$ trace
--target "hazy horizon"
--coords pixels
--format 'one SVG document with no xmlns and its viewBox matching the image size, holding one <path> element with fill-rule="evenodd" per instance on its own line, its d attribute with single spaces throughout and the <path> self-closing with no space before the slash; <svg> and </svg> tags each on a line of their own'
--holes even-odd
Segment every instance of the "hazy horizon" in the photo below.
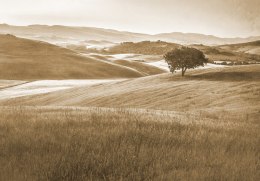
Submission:
<svg viewBox="0 0 260 181">
<path fill-rule="evenodd" d="M 45 0 L 26 0 L 22 1 L 16 0 L 10 0 L 7 2 L 2 2 L 0 9 L 0 23 L 12 25 L 24 26 L 37 24 L 42 25 L 56 25 L 86 27 L 93 27 L 148 34 L 155 34 L 176 32 L 187 33 L 196 33 L 226 38 L 260 36 L 260 17 L 258 11 L 260 5 L 260 1 L 256 0 L 213 0 L 209 1 L 201 0 L 185 0 L 181 1 L 173 0 L 145 0 L 141 1 L 133 0 L 126 0 L 123 2 L 119 0 L 61 0 L 57 1 Z"/>
<path fill-rule="evenodd" d="M 91 26 L 70 25 L 56 24 L 11 24 L 4 22 L 0 22 L 0 25 L 5 25 L 3 24 L 10 26 L 20 26 L 24 27 L 35 26 L 62 26 L 67 27 L 84 28 L 95 28 L 102 29 L 113 30 L 121 32 L 125 32 L 141 34 L 154 35 L 164 34 L 173 33 L 193 34 L 199 34 L 207 36 L 214 36 L 220 38 L 242 38 L 259 37 L 260 35 L 260 34 L 258 35 L 243 36 L 225 37 L 211 34 L 207 34 L 192 32 L 182 32 L 176 31 L 168 32 L 152 33 L 138 32 L 134 31 L 130 31 L 121 29 L 103 27 Z"/>
</svg>

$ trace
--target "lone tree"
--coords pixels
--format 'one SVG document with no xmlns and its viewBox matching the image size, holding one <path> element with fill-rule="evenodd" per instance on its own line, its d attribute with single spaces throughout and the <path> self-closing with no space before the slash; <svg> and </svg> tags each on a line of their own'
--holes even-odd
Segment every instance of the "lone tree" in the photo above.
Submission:
<svg viewBox="0 0 260 181">
<path fill-rule="evenodd" d="M 205 57 L 205 55 L 201 51 L 194 48 L 185 47 L 181 47 L 181 48 L 173 50 L 169 52 L 164 55 L 164 59 L 165 59 L 168 65 L 171 72 L 174 73 L 176 69 L 177 70 L 181 69 L 182 71 L 182 76 L 184 76 L 187 69 L 193 69 L 199 66 L 204 66 L 204 63 L 207 63 L 208 61 Z"/>
</svg>

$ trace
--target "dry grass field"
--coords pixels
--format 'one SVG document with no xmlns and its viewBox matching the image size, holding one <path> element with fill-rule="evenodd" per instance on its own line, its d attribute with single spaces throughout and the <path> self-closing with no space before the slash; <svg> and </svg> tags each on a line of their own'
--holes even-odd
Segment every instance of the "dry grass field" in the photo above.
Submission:
<svg viewBox="0 0 260 181">
<path fill-rule="evenodd" d="M 0 132 L 1 136 L 0 143 L 0 180 L 28 181 L 33 180 L 242 180 L 259 180 L 259 122 L 251 122 L 246 116 L 242 117 L 227 114 L 223 114 L 219 120 L 203 114 L 197 115 L 187 113 L 179 116 L 168 114 L 159 115 L 154 112 L 147 112 L 129 111 L 124 109 L 112 110 L 74 108 L 28 107 L 0 107 Z"/>
<path fill-rule="evenodd" d="M 178 74 L 173 75 L 169 73 L 127 80 L 80 87 L 40 95 L 0 100 L 0 180 L 22 181 L 39 180 L 159 180 L 243 180 L 255 181 L 259 179 L 260 152 L 259 148 L 260 136 L 259 130 L 260 104 L 260 65 L 255 65 L 220 68 L 189 70 L 184 78 Z"/>
<path fill-rule="evenodd" d="M 36 96 L 31 96 L 15 99 L 4 100 L 0 101 L 0 105 L 19 105 L 46 106 L 77 106 L 88 107 L 92 106 L 96 107 L 139 108 L 188 112 L 195 112 L 206 111 L 216 113 L 231 112 L 245 114 L 253 114 L 258 113 L 260 105 L 260 65 L 252 65 L 248 66 L 238 66 L 223 68 L 219 68 L 196 70 L 189 70 L 186 77 L 181 77 L 178 72 L 176 75 L 166 74 L 151 76 L 119 82 L 92 86 L 88 86 Z"/>
</svg>

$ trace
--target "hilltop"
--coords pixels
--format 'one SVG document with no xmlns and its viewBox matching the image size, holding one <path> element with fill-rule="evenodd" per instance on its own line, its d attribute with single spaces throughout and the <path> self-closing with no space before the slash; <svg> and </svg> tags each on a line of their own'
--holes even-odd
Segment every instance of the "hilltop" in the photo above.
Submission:
<svg viewBox="0 0 260 181">
<path fill-rule="evenodd" d="M 181 47 L 181 45 L 179 44 L 172 43 L 160 41 L 153 42 L 151 41 L 143 41 L 141 42 L 135 42 L 137 43 L 131 42 L 125 42 L 118 45 L 112 47 L 108 49 L 108 52 L 111 53 L 132 53 L 136 54 L 153 55 L 163 55 L 168 52 L 174 49 Z"/>
</svg>

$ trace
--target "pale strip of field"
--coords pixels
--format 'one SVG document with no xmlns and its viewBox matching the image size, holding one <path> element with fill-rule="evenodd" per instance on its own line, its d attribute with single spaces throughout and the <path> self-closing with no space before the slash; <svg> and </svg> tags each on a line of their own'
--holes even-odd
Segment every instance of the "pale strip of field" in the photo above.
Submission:
<svg viewBox="0 0 260 181">
<path fill-rule="evenodd" d="M 26 81 L 12 80 L 0 80 L 0 90 L 5 88 L 14 86 L 26 83 Z"/>
<path fill-rule="evenodd" d="M 168 71 L 169 72 L 168 64 L 164 61 L 166 60 L 160 60 L 156 61 L 144 61 L 144 63 L 161 69 L 164 70 Z M 112 55 L 109 55 L 113 57 L 113 59 L 117 59 L 118 60 L 122 59 L 131 60 L 134 58 L 138 59 L 142 56 L 138 54 L 116 54 Z M 198 67 L 195 69 L 205 69 L 214 68 L 218 68 L 227 67 L 224 65 L 218 65 L 209 63 L 207 64 L 203 67 L 203 66 Z"/>
<path fill-rule="evenodd" d="M 146 64 L 157 67 L 158 68 L 165 70 L 169 72 L 168 64 L 163 60 L 159 60 L 161 61 L 152 62 L 148 62 L 148 64 L 146 61 Z"/>
<path fill-rule="evenodd" d="M 117 60 L 127 60 L 132 61 L 149 62 L 154 62 L 162 59 L 162 55 L 149 55 L 139 54 L 135 54 L 131 53 L 133 54 L 113 54 L 107 55 L 107 57 L 110 61 Z M 103 54 L 102 54 L 97 54 L 95 55 L 104 56 Z"/>
<path fill-rule="evenodd" d="M 164 61 L 166 60 L 161 60 L 159 61 L 146 63 L 146 64 L 154 66 L 164 70 L 169 71 L 168 64 Z M 209 63 L 207 64 L 203 67 L 203 66 L 198 67 L 195 69 L 202 69 L 217 68 L 222 68 L 227 66 L 223 65 L 218 65 Z"/>
<path fill-rule="evenodd" d="M 111 60 L 127 60 L 131 61 L 136 60 L 143 60 L 143 63 L 148 64 L 148 65 L 156 67 L 160 69 L 165 70 L 169 72 L 168 64 L 164 61 L 166 60 L 160 60 L 160 57 L 156 56 L 152 56 L 148 58 L 153 59 L 153 61 L 149 61 L 144 57 L 142 57 L 146 55 L 136 54 L 114 54 L 112 55 L 108 55 L 113 58 L 108 58 Z M 201 66 L 196 68 L 197 69 L 205 69 L 214 68 L 218 68 L 227 67 L 224 65 L 218 65 L 210 63 L 209 63 L 204 66 L 205 67 Z M 98 54 L 96 55 L 103 56 L 102 54 Z M 156 60 L 157 59 L 159 60 Z"/>
<path fill-rule="evenodd" d="M 132 58 L 138 56 L 138 54 L 115 54 L 113 55 L 109 55 L 116 59 L 123 59 Z"/>
<path fill-rule="evenodd" d="M 0 99 L 6 99 L 19 97 L 31 95 L 42 94 L 56 91 L 68 89 L 83 86 L 94 85 L 112 82 L 116 82 L 126 80 L 124 79 L 95 79 L 93 80 L 42 80 L 30 82 L 27 83 L 23 81 L 6 81 L 2 81 L 1 80 L 0 85 L 8 85 L 7 88 L 0 90 Z M 20 85 L 14 86 L 12 85 L 17 85 L 15 84 L 22 84 Z"/>
<path fill-rule="evenodd" d="M 100 50 L 114 46 L 114 44 L 103 44 L 99 45 L 93 44 L 86 44 L 86 48 L 89 49 L 95 49 Z"/>
</svg>

